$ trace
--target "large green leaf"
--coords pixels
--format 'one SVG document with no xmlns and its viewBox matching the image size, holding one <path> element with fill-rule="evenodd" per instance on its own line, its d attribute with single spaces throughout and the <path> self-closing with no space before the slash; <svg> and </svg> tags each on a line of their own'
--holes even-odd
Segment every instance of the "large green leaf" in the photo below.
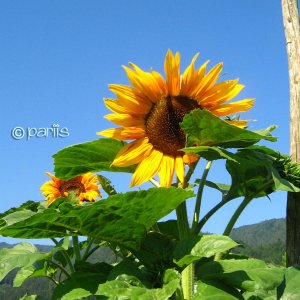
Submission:
<svg viewBox="0 0 300 300">
<path fill-rule="evenodd" d="M 23 218 L 19 221 L 18 217 L 19 211 L 17 210 L 11 214 L 4 216 L 0 229 L 0 234 L 6 236 L 24 238 L 46 238 L 63 237 L 67 235 L 90 236 L 102 240 L 123 245 L 130 248 L 137 248 L 145 235 L 146 230 L 150 229 L 153 224 L 176 208 L 180 203 L 193 196 L 193 192 L 175 188 L 153 188 L 145 191 L 131 192 L 110 196 L 105 200 L 101 200 L 97 202 L 84 205 L 71 205 L 67 199 L 57 208 L 48 208 L 40 211 L 22 210 Z M 9 222 L 5 221 L 9 218 Z"/>
<path fill-rule="evenodd" d="M 104 281 L 106 277 L 98 276 L 94 273 L 76 273 L 72 274 L 71 278 L 66 280 L 56 287 L 52 299 L 71 300 L 81 299 L 92 295 L 103 296 L 107 299 L 112 299 L 116 300 L 120 299 L 143 300 L 166 300 L 171 297 L 179 286 L 180 276 L 175 270 L 169 269 L 164 274 L 162 288 L 153 289 L 149 289 L 143 286 L 139 280 L 133 276 L 120 276 L 115 280 L 109 280 L 99 285 L 99 282 Z"/>
<path fill-rule="evenodd" d="M 193 153 L 197 154 L 206 159 L 211 161 L 213 160 L 224 159 L 231 160 L 235 161 L 234 156 L 234 154 L 227 151 L 226 150 L 215 147 L 205 146 L 197 146 L 195 147 L 188 147 L 183 149 L 184 152 L 187 153 Z"/>
<path fill-rule="evenodd" d="M 60 299 L 63 300 L 69 300 L 82 299 L 91 295 L 95 294 L 100 283 L 104 283 L 106 280 L 108 274 L 102 273 L 100 268 L 99 273 L 91 272 L 82 272 L 78 271 L 71 274 L 70 278 L 67 279 L 60 283 L 55 289 L 53 293 L 52 300 Z"/>
<path fill-rule="evenodd" d="M 33 245 L 28 243 L 21 243 L 11 248 L 2 248 L 0 251 L 0 281 L 11 271 L 16 268 L 28 267 L 33 265 L 36 262 L 43 259 L 48 256 L 48 253 L 40 253 L 37 248 Z"/>
<path fill-rule="evenodd" d="M 177 245 L 174 251 L 173 256 L 177 265 L 181 267 L 188 265 L 194 261 L 199 260 L 204 257 L 208 258 L 213 256 L 218 253 L 226 251 L 238 245 L 237 243 L 230 238 L 226 236 L 218 235 L 205 235 L 192 237 L 188 239 L 180 241 Z"/>
<path fill-rule="evenodd" d="M 298 269 L 294 267 L 290 267 L 290 268 L 284 270 L 284 279 L 285 279 L 279 289 L 278 288 L 279 292 L 278 299 L 287 300 L 296 300 L 300 299 L 300 269 Z"/>
<path fill-rule="evenodd" d="M 140 248 L 136 251 L 133 252 L 135 256 L 140 260 L 147 269 L 156 272 L 161 272 L 161 270 L 166 269 L 173 267 L 172 256 L 173 251 L 175 246 L 175 243 L 173 239 L 167 236 L 160 233 L 154 232 L 150 232 L 143 241 Z"/>
<path fill-rule="evenodd" d="M 108 297 L 108 299 L 121 300 L 121 299 L 142 300 L 168 300 L 174 294 L 176 290 L 179 286 L 180 281 L 180 277 L 179 273 L 172 269 L 169 269 L 165 271 L 163 278 L 163 284 L 161 288 L 152 289 L 148 289 L 144 287 L 136 286 L 132 285 L 128 282 L 119 280 L 109 281 L 103 284 L 99 285 L 98 292 L 97 290 L 96 295 L 102 295 Z"/>
<path fill-rule="evenodd" d="M 196 109 L 184 117 L 184 119 L 181 125 L 187 136 L 187 146 L 218 146 L 226 148 L 240 148 L 252 145 L 262 140 L 276 141 L 276 138 L 271 136 L 270 132 L 275 129 L 275 125 L 263 131 L 251 131 L 239 128 L 228 123 L 215 116 L 207 110 Z"/>
<path fill-rule="evenodd" d="M 220 282 L 232 288 L 235 288 L 244 292 L 267 291 L 274 290 L 279 286 L 283 279 L 283 272 L 282 268 L 267 265 L 264 261 L 253 259 L 228 259 L 230 260 L 212 261 L 199 265 L 196 269 L 197 278 L 204 282 L 213 280 Z"/>
<path fill-rule="evenodd" d="M 133 172 L 135 168 L 133 167 L 123 167 L 123 168 L 111 166 L 112 163 L 117 153 L 124 147 L 125 143 L 117 140 L 104 138 L 106 139 L 100 139 L 93 141 L 75 145 L 65 148 L 53 155 L 55 168 L 54 167 L 55 175 L 59 178 L 66 180 L 79 175 L 89 172 L 107 171 L 116 172 Z"/>
<path fill-rule="evenodd" d="M 227 200 L 233 199 L 241 196 L 245 196 L 249 198 L 254 198 L 266 196 L 276 190 L 279 190 L 295 192 L 299 192 L 300 190 L 290 182 L 283 172 L 279 169 L 274 158 L 260 150 L 259 152 L 258 147 L 251 147 L 242 149 L 237 152 L 234 157 L 236 161 L 227 160 L 226 167 L 231 176 L 232 180 L 231 187 L 226 197 Z"/>
<path fill-rule="evenodd" d="M 240 299 L 240 300 L 244 299 L 240 293 L 235 289 L 223 283 L 216 280 L 209 280 L 203 283 L 200 279 L 197 283 L 197 290 L 195 295 L 193 299 L 196 300 L 235 300 Z"/>
</svg>

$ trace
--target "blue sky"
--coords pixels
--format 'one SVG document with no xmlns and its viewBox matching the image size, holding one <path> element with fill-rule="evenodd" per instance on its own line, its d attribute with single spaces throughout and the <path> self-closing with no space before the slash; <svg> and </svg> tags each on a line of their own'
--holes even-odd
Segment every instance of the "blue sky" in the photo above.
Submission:
<svg viewBox="0 0 300 300">
<path fill-rule="evenodd" d="M 286 52 L 280 2 L 272 0 L 256 1 L 178 0 L 156 1 L 100 1 L 36 0 L 0 1 L 0 78 L 1 126 L 0 130 L 2 179 L 0 183 L 1 198 L 0 203 L 0 212 L 21 204 L 27 200 L 43 200 L 39 188 L 47 179 L 44 172 L 53 170 L 53 154 L 64 147 L 98 138 L 96 132 L 113 126 L 102 117 L 108 112 L 101 99 L 113 96 L 106 86 L 111 83 L 129 84 L 121 65 L 132 61 L 145 70 L 151 67 L 163 73 L 163 62 L 167 50 L 180 51 L 182 71 L 188 64 L 196 52 L 200 52 L 197 66 L 210 58 L 210 67 L 221 61 L 225 62 L 222 79 L 238 78 L 246 87 L 237 99 L 256 97 L 255 107 L 242 116 L 257 121 L 250 124 L 250 129 L 260 129 L 276 123 L 278 127 L 274 134 L 280 141 L 267 145 L 285 153 L 289 153 L 289 90 Z M 254 200 L 240 218 L 237 225 L 243 225 L 285 216 L 286 195 L 282 193 L 271 194 L 271 201 L 266 198 Z M 11 130 L 17 126 L 24 128 L 53 128 L 54 124 L 68 129 L 69 136 L 64 138 L 52 137 L 50 133 L 48 137 L 15 140 L 11 136 Z M 221 233 L 229 217 L 240 201 L 230 203 L 206 225 L 205 231 Z M 230 182 L 221 162 L 212 167 L 209 179 L 224 182 Z M 117 190 L 124 191 L 129 187 L 130 176 L 123 174 L 111 177 Z M 218 200 L 215 194 L 208 193 L 204 202 L 203 213 Z M 8 240 L 0 237 L 0 241 Z"/>
</svg>

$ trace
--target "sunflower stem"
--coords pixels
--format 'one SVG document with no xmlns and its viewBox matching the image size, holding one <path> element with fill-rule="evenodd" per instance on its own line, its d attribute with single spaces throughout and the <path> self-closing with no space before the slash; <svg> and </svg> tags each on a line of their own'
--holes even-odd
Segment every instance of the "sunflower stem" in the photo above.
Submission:
<svg viewBox="0 0 300 300">
<path fill-rule="evenodd" d="M 212 164 L 212 161 L 208 161 L 206 166 L 203 172 L 202 178 L 200 183 L 199 186 L 196 199 L 194 211 L 194 217 L 192 226 L 192 230 L 191 228 L 193 234 L 197 234 L 200 232 L 197 232 L 197 227 L 199 220 L 201 206 L 202 198 L 205 182 Z"/>
<path fill-rule="evenodd" d="M 183 270 L 181 274 L 181 278 L 183 294 L 185 300 L 191 300 L 193 296 L 194 276 L 194 268 L 193 264 L 190 264 Z M 185 201 L 176 208 L 177 220 L 180 240 L 184 240 L 190 237 L 190 229 L 188 221 L 186 205 Z"/>
<path fill-rule="evenodd" d="M 252 198 L 246 197 L 244 199 L 238 207 L 232 216 L 225 229 L 223 235 L 229 236 L 237 220 L 247 205 L 248 205 Z"/>
<path fill-rule="evenodd" d="M 79 248 L 78 236 L 72 236 L 73 247 L 74 249 L 76 260 L 81 260 L 80 247 Z"/>
<path fill-rule="evenodd" d="M 224 199 L 215 206 L 202 217 L 202 218 L 197 225 L 194 232 L 192 233 L 198 232 L 202 229 L 205 224 L 209 219 L 212 216 L 222 207 L 227 203 L 228 203 L 228 200 L 224 198 Z"/>
<path fill-rule="evenodd" d="M 247 205 L 248 205 L 252 198 L 248 197 L 245 197 L 232 216 L 227 225 L 222 235 L 229 236 L 237 220 L 240 216 L 243 211 Z M 222 259 L 223 253 L 217 253 L 215 256 L 215 261 L 218 261 Z"/>
</svg>

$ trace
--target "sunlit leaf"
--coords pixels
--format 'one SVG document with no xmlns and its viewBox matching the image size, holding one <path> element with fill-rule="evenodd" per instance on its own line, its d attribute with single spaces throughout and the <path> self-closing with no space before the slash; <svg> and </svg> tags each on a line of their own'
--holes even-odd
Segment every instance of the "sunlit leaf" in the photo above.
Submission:
<svg viewBox="0 0 300 300">
<path fill-rule="evenodd" d="M 153 188 L 146 191 L 131 192 L 110 196 L 105 200 L 101 200 L 97 202 L 84 205 L 72 205 L 69 203 L 63 203 L 57 208 L 48 208 L 38 212 L 33 212 L 28 209 L 21 212 L 26 215 L 22 220 L 18 221 L 18 210 L 4 217 L 2 226 L 0 228 L 0 234 L 6 236 L 24 238 L 48 238 L 63 237 L 67 235 L 89 236 L 102 240 L 123 245 L 130 248 L 134 248 L 138 247 L 146 232 L 153 224 L 176 208 L 180 203 L 193 196 L 193 192 L 175 188 Z M 10 223 L 5 223 L 8 218 Z"/>
<path fill-rule="evenodd" d="M 296 300 L 300 299 L 300 284 L 299 286 L 300 279 L 300 269 L 298 269 L 294 267 L 288 267 L 290 268 L 284 270 L 284 279 L 285 279 L 282 284 L 279 288 L 278 290 L 279 294 L 278 297 L 283 300 Z"/>
<path fill-rule="evenodd" d="M 111 165 L 117 153 L 122 149 L 125 144 L 126 143 L 112 139 L 106 138 L 71 146 L 63 149 L 53 155 L 55 168 L 54 169 L 56 177 L 66 180 L 79 175 L 89 172 L 109 171 L 112 172 L 133 172 L 135 168 L 133 167 L 123 167 L 123 168 L 112 166 Z"/>
<path fill-rule="evenodd" d="M 2 248 L 0 251 L 0 281 L 11 271 L 16 268 L 28 267 L 37 261 L 44 259 L 49 254 L 45 253 L 40 253 L 37 248 L 33 245 L 28 243 L 21 243 L 11 248 Z"/>
<path fill-rule="evenodd" d="M 210 111 L 204 110 L 196 109 L 184 117 L 184 119 L 181 125 L 187 136 L 187 147 L 200 146 L 218 146 L 226 148 L 242 148 L 256 143 L 261 140 L 276 141 L 276 138 L 271 136 L 270 132 L 274 130 L 276 126 L 274 126 L 262 131 L 251 131 L 239 128 L 226 122 L 215 116 Z"/>
<path fill-rule="evenodd" d="M 180 241 L 177 245 L 174 251 L 173 256 L 177 265 L 181 267 L 188 265 L 194 261 L 200 260 L 201 258 L 206 257 L 206 258 L 211 257 L 218 253 L 226 251 L 238 245 L 237 243 L 230 238 L 226 236 L 218 235 L 205 235 L 199 236 L 192 237 L 188 239 Z"/>
</svg>

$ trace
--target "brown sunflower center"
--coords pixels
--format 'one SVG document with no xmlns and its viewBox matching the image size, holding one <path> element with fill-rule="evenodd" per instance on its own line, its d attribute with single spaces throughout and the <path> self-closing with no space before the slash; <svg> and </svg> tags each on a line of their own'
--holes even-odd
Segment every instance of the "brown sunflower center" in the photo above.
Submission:
<svg viewBox="0 0 300 300">
<path fill-rule="evenodd" d="M 73 192 L 77 197 L 80 193 L 85 192 L 85 190 L 84 186 L 81 182 L 80 179 L 81 179 L 80 177 L 76 177 L 76 178 L 71 179 L 63 182 L 60 187 L 59 189 L 62 195 L 66 194 L 64 193 L 68 193 Z"/>
<path fill-rule="evenodd" d="M 163 98 L 155 104 L 149 113 L 146 119 L 146 131 L 150 142 L 154 147 L 157 150 L 169 155 L 175 156 L 179 154 L 178 150 L 184 148 L 185 144 L 185 133 L 180 127 L 179 123 L 182 122 L 184 116 L 196 108 L 201 108 L 195 100 L 185 96 L 168 96 Z"/>
</svg>

